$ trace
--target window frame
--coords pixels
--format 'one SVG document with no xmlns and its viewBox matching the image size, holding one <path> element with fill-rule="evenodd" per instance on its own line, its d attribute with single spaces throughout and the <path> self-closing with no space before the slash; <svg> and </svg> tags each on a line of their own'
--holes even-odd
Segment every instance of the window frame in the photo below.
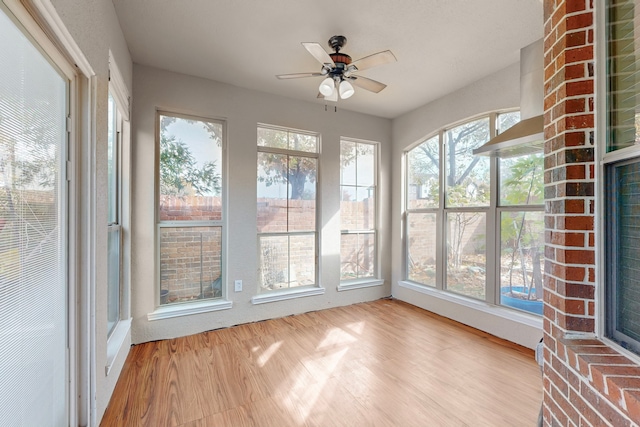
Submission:
<svg viewBox="0 0 640 427">
<path fill-rule="evenodd" d="M 130 331 L 131 325 L 131 282 L 130 278 L 131 240 L 130 226 L 131 222 L 130 214 L 131 204 L 131 138 L 130 115 L 130 95 L 111 51 L 109 51 L 109 78 L 108 97 L 112 98 L 113 102 L 115 126 L 114 125 L 116 154 L 114 158 L 116 164 L 115 221 L 109 222 L 110 210 L 108 206 L 107 211 L 107 234 L 118 233 L 119 245 L 118 288 L 119 292 L 118 299 L 119 306 L 116 321 L 112 328 L 109 328 L 109 321 L 107 316 L 107 356 L 104 374 L 109 375 L 117 356 Z M 107 247 L 107 272 L 109 272 L 109 251 Z M 109 311 L 109 299 L 107 295 L 107 315 Z M 107 277 L 107 287 L 109 286 Z"/>
<path fill-rule="evenodd" d="M 261 271 L 260 254 L 261 246 L 260 241 L 261 237 L 295 236 L 314 235 L 314 284 L 270 290 L 263 290 L 258 276 L 256 294 L 252 299 L 253 304 L 276 301 L 293 297 L 313 295 L 325 292 L 320 285 L 320 240 L 321 236 L 319 226 L 321 206 L 320 187 L 321 178 L 320 169 L 320 164 L 322 140 L 320 134 L 316 132 L 262 123 L 258 123 L 256 127 L 256 135 L 257 163 L 260 152 L 279 155 L 284 155 L 288 157 L 302 157 L 311 158 L 316 161 L 315 206 L 314 231 L 292 231 L 276 232 L 272 231 L 262 232 L 256 230 L 257 270 Z M 302 151 L 258 145 L 258 129 L 271 130 L 312 136 L 316 138 L 316 151 Z M 289 255 L 287 265 L 290 265 L 291 259 Z M 289 223 L 288 214 L 287 215 L 287 228 Z M 256 200 L 259 195 L 256 191 Z"/>
<path fill-rule="evenodd" d="M 614 182 L 617 176 L 618 167 L 634 164 L 640 164 L 640 150 L 636 150 L 636 155 L 620 160 L 604 163 L 604 185 L 608 193 L 613 196 L 604 198 L 605 220 L 604 232 L 606 236 L 604 240 L 606 262 L 605 267 L 605 333 L 607 337 L 625 349 L 640 356 L 640 341 L 618 330 L 618 294 L 619 290 L 617 278 L 618 274 L 617 268 L 609 267 L 617 265 L 618 257 L 618 216 L 612 213 L 618 200 L 617 187 Z"/>
<path fill-rule="evenodd" d="M 118 241 L 118 298 L 117 317 L 111 328 L 107 320 L 107 336 L 108 340 L 112 336 L 124 314 L 123 305 L 124 296 L 123 269 L 123 248 L 122 203 L 122 177 L 123 173 L 122 166 L 123 146 L 122 148 L 123 115 L 116 100 L 116 96 L 112 95 L 113 88 L 110 86 L 108 97 L 112 98 L 112 105 L 114 109 L 113 125 L 114 123 L 113 148 L 114 174 L 113 178 L 115 182 L 114 195 L 114 218 L 110 222 L 111 208 L 111 195 L 109 193 L 107 215 L 107 231 L 109 236 L 116 233 Z M 109 313 L 110 299 L 107 297 L 107 313 Z M 111 259 L 108 248 L 107 253 L 108 264 L 110 263 Z M 109 264 L 107 270 L 107 277 L 111 271 Z M 108 279 L 108 287 L 110 286 Z"/>
<path fill-rule="evenodd" d="M 208 117 L 164 109 L 156 109 L 155 137 L 155 169 L 155 215 L 156 221 L 155 244 L 156 275 L 155 286 L 155 311 L 146 315 L 150 321 L 183 316 L 232 308 L 232 303 L 228 301 L 226 257 L 227 247 L 227 180 L 227 121 L 222 118 Z M 160 185 L 160 130 L 161 116 L 173 117 L 179 119 L 215 123 L 220 125 L 222 129 L 220 166 L 221 185 L 220 189 L 221 209 L 221 218 L 214 220 L 162 220 L 160 216 L 160 202 L 161 198 Z M 221 293 L 220 297 L 198 299 L 161 304 L 161 232 L 163 228 L 178 228 L 196 228 L 203 227 L 220 228 L 220 263 Z"/>
<path fill-rule="evenodd" d="M 611 118 L 612 111 L 610 62 L 612 57 L 609 46 L 610 40 L 608 31 L 602 31 L 597 34 L 596 49 L 596 58 L 604 59 L 596 62 L 597 69 L 596 74 L 604 77 L 596 80 L 596 109 L 596 139 L 604 143 L 596 145 L 598 163 L 596 171 L 598 179 L 597 183 L 595 227 L 596 233 L 596 278 L 605 285 L 598 287 L 596 298 L 596 334 L 616 350 L 634 360 L 640 360 L 640 342 L 616 330 L 617 307 L 615 303 L 617 289 L 615 285 L 616 273 L 610 266 L 615 265 L 616 254 L 614 242 L 608 237 L 614 235 L 616 219 L 611 218 L 609 196 L 613 179 L 617 167 L 640 161 L 640 145 L 636 143 L 617 149 L 612 145 Z M 596 12 L 597 25 L 608 30 L 610 24 L 609 2 L 600 0 Z M 630 338 L 631 343 L 625 341 Z M 640 93 L 634 92 L 637 97 Z M 638 26 L 633 27 L 638 31 Z"/>
<path fill-rule="evenodd" d="M 441 128 L 429 134 L 407 148 L 404 152 L 403 194 L 404 198 L 403 209 L 403 240 L 403 281 L 421 288 L 432 289 L 436 292 L 445 292 L 463 300 L 471 300 L 486 303 L 511 310 L 511 307 L 501 304 L 500 265 L 501 240 L 500 231 L 500 219 L 503 212 L 529 211 L 544 212 L 544 204 L 528 205 L 500 205 L 499 170 L 498 157 L 489 157 L 490 194 L 488 204 L 483 206 L 446 206 L 445 182 L 447 175 L 445 149 L 445 134 L 447 130 L 485 118 L 489 118 L 489 138 L 497 136 L 498 118 L 502 114 L 515 112 L 519 109 L 504 109 L 468 118 Z M 447 253 L 446 249 L 447 233 L 445 225 L 448 214 L 475 212 L 485 215 L 486 226 L 485 241 L 485 298 L 479 299 L 447 289 Z M 437 136 L 438 138 L 439 159 L 438 202 L 437 206 L 430 207 L 410 208 L 410 190 L 410 168 L 409 155 L 415 148 Z M 436 220 L 435 259 L 435 286 L 424 284 L 408 278 L 411 271 L 410 260 L 410 216 L 418 214 L 435 215 Z M 516 310 L 526 316 L 536 316 L 526 311 Z"/>
<path fill-rule="evenodd" d="M 380 258 L 379 241 L 380 237 L 379 226 L 379 208 L 380 206 L 379 195 L 380 143 L 378 142 L 346 137 L 340 137 L 340 153 L 342 153 L 342 142 L 370 145 L 373 149 L 373 154 L 374 158 L 373 163 L 374 168 L 373 175 L 374 201 L 375 199 L 374 212 L 374 223 L 372 228 L 359 230 L 344 229 L 340 228 L 341 242 L 342 236 L 352 234 L 358 235 L 369 234 L 373 234 L 374 241 L 373 262 L 373 275 L 367 277 L 344 280 L 340 279 L 338 287 L 339 291 L 350 289 L 355 289 L 364 287 L 381 285 L 385 282 L 380 279 Z M 342 161 L 340 162 L 340 194 L 342 194 Z M 357 171 L 356 173 L 356 184 L 348 187 L 361 188 L 357 183 Z M 342 265 L 342 257 L 339 264 Z M 342 201 L 342 196 L 340 198 L 340 204 Z"/>
<path fill-rule="evenodd" d="M 80 276 L 79 262 L 83 252 L 80 239 L 81 229 L 81 219 L 79 214 L 81 183 L 80 177 L 79 148 L 84 138 L 90 137 L 83 127 L 87 120 L 86 113 L 83 107 L 87 106 L 83 91 L 86 87 L 88 73 L 83 60 L 74 65 L 75 56 L 68 53 L 68 45 L 62 44 L 58 33 L 59 27 L 50 25 L 54 18 L 51 13 L 42 13 L 17 0 L 0 0 L 0 13 L 4 13 L 65 82 L 66 113 L 66 138 L 57 163 L 59 183 L 57 198 L 60 206 L 59 221 L 63 256 L 59 262 L 66 289 L 65 303 L 66 319 L 64 326 L 66 338 L 66 359 L 64 363 L 66 390 L 64 391 L 65 421 L 70 425 L 81 423 L 82 416 L 82 404 L 89 404 L 89 397 L 83 381 L 88 377 L 87 370 L 82 370 L 81 364 L 88 366 L 88 359 L 83 352 L 89 341 L 81 324 L 75 316 L 80 312 L 85 315 L 85 309 L 92 311 L 78 302 L 83 298 Z"/>
</svg>

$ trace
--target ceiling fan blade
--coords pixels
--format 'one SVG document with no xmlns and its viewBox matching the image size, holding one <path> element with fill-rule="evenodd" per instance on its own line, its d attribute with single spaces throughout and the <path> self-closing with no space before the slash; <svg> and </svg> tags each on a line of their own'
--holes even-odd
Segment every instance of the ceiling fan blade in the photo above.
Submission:
<svg viewBox="0 0 640 427">
<path fill-rule="evenodd" d="M 360 71 L 376 66 L 398 61 L 394 55 L 390 50 L 386 50 L 362 58 L 355 61 L 350 64 L 350 66 L 354 66 Z"/>
<path fill-rule="evenodd" d="M 290 74 L 277 75 L 275 76 L 279 79 L 291 79 L 300 78 L 311 77 L 320 76 L 323 74 L 318 72 L 319 73 L 296 73 Z"/>
<path fill-rule="evenodd" d="M 377 81 L 367 78 L 359 76 L 350 76 L 349 79 L 353 84 L 363 89 L 376 93 L 378 93 L 384 89 L 387 85 Z"/>
<path fill-rule="evenodd" d="M 329 55 L 319 43 L 311 42 L 303 42 L 302 44 L 312 56 L 322 64 L 328 64 L 335 68 L 335 63 Z"/>
</svg>

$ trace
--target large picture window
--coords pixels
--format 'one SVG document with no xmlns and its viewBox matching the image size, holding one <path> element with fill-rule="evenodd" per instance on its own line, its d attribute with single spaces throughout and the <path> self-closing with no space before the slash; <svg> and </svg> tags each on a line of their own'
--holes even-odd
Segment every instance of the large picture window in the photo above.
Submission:
<svg viewBox="0 0 640 427">
<path fill-rule="evenodd" d="M 340 207 L 341 229 L 341 281 L 345 282 L 354 281 L 361 281 L 375 278 L 377 274 L 377 235 L 376 231 L 377 193 L 377 145 L 371 143 L 342 139 L 341 144 L 341 202 Z"/>
<path fill-rule="evenodd" d="M 316 134 L 266 126 L 258 126 L 257 133 L 258 159 L 257 164 L 257 221 L 258 231 L 259 292 L 263 292 L 309 286 L 317 286 L 317 234 L 316 223 L 319 138 Z"/>
<path fill-rule="evenodd" d="M 483 145 L 491 138 L 519 121 L 518 111 L 492 114 L 441 130 L 406 153 L 406 279 L 412 282 L 495 304 L 500 304 L 537 314 L 542 314 L 542 258 L 543 233 L 542 206 L 543 166 L 541 153 L 500 160 L 474 155 L 473 150 Z"/>
<path fill-rule="evenodd" d="M 224 122 L 166 113 L 160 113 L 158 117 L 159 135 L 159 182 L 158 231 L 160 278 L 160 305 L 200 300 L 222 298 L 224 292 L 222 264 L 223 234 L 223 158 Z"/>
<path fill-rule="evenodd" d="M 608 104 L 607 137 L 607 149 L 603 159 L 605 180 L 604 202 L 605 210 L 605 248 L 606 254 L 604 267 L 606 284 L 605 301 L 605 320 L 607 336 L 625 348 L 640 354 L 640 275 L 637 267 L 640 262 L 640 72 L 640 48 L 637 34 L 640 30 L 640 19 L 635 1 L 609 1 L 607 9 L 607 54 L 608 58 L 607 93 Z"/>
</svg>

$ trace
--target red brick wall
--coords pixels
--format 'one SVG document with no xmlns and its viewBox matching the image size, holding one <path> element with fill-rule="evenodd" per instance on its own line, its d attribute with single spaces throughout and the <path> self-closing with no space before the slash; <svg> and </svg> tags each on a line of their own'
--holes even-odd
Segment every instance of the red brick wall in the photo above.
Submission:
<svg viewBox="0 0 640 427">
<path fill-rule="evenodd" d="M 159 217 L 161 221 L 178 221 L 182 220 L 199 221 L 210 221 L 222 219 L 222 201 L 220 196 L 175 196 L 161 195 L 160 200 Z"/>
<path fill-rule="evenodd" d="M 169 291 L 167 302 L 173 302 L 198 298 L 202 290 L 205 298 L 210 298 L 222 295 L 215 295 L 212 287 L 215 280 L 221 276 L 221 257 L 222 227 L 161 227 L 160 232 L 160 283 L 161 289 Z"/>
<path fill-rule="evenodd" d="M 595 145 L 605 141 L 595 141 L 594 122 L 594 36 L 595 14 L 593 0 L 544 0 L 545 144 L 545 252 L 544 331 L 545 353 L 544 376 L 544 425 L 549 426 L 630 426 L 640 421 L 640 367 L 605 344 L 595 339 L 595 298 L 599 284 L 595 277 L 595 243 L 594 220 L 595 194 Z"/>
</svg>

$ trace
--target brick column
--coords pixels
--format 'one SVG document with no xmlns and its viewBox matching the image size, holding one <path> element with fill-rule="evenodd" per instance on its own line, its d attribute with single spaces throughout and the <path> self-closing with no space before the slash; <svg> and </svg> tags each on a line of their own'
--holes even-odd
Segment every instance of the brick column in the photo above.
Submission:
<svg viewBox="0 0 640 427">
<path fill-rule="evenodd" d="M 553 336 L 569 331 L 594 332 L 594 272 L 595 251 L 594 246 L 594 139 L 593 13 L 588 0 L 547 1 L 545 3 L 545 92 L 545 158 L 546 248 L 545 272 L 545 331 Z"/>
<path fill-rule="evenodd" d="M 595 141 L 594 80 L 594 33 L 595 17 L 593 0 L 544 0 L 544 28 L 545 192 L 545 240 L 544 325 L 545 356 L 544 377 L 544 425 L 549 426 L 631 426 L 640 423 L 640 367 L 596 338 L 595 296 L 598 285 L 595 276 L 595 145 L 605 142 Z"/>
</svg>

